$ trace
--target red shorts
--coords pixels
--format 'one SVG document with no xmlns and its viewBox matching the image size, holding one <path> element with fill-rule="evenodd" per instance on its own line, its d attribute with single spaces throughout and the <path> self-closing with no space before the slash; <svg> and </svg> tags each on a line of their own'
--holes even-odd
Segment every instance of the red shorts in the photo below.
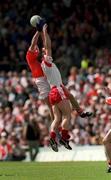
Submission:
<svg viewBox="0 0 111 180">
<path fill-rule="evenodd" d="M 51 104 L 53 105 L 57 104 L 63 100 L 66 99 L 68 99 L 68 95 L 66 91 L 65 93 L 64 86 L 61 85 L 61 87 L 57 87 L 55 86 L 51 88 L 49 95 L 49 99 Z"/>
</svg>

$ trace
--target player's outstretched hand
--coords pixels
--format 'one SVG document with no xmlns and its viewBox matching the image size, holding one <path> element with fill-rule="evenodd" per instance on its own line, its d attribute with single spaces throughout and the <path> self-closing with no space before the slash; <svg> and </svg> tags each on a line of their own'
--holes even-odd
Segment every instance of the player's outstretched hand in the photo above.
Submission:
<svg viewBox="0 0 111 180">
<path fill-rule="evenodd" d="M 41 18 L 39 22 L 39 23 L 36 24 L 36 27 L 39 32 L 40 32 L 44 29 L 43 28 L 46 24 L 46 20 L 43 18 Z"/>
<path fill-rule="evenodd" d="M 43 32 L 46 32 L 47 30 L 48 25 L 46 24 L 44 24 L 43 28 Z"/>
</svg>

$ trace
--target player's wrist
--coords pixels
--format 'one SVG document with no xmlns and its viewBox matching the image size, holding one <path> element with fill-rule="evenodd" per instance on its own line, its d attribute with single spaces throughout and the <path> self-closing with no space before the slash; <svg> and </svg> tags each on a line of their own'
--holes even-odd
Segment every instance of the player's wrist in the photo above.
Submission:
<svg viewBox="0 0 111 180">
<path fill-rule="evenodd" d="M 43 29 L 45 29 L 43 28 L 47 26 L 46 21 L 44 18 L 41 18 L 39 22 L 40 23 L 36 23 L 36 27 L 39 32 L 42 32 Z"/>
</svg>

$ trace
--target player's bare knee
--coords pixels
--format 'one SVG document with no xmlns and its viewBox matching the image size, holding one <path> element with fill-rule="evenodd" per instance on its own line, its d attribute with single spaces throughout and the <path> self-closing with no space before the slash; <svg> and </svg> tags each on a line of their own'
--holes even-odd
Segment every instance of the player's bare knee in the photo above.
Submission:
<svg viewBox="0 0 111 180">
<path fill-rule="evenodd" d="M 71 115 L 70 114 L 66 114 L 65 116 L 64 114 L 64 119 L 67 119 L 67 121 L 70 121 L 71 117 Z"/>
<path fill-rule="evenodd" d="M 59 120 L 61 119 L 55 118 L 54 119 L 54 120 L 56 124 L 60 124 L 61 121 Z"/>
</svg>

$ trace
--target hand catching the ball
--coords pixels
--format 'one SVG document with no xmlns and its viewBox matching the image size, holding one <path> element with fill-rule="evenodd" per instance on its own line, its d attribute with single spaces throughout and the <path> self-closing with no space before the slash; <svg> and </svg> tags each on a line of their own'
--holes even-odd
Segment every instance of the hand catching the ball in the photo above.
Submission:
<svg viewBox="0 0 111 180">
<path fill-rule="evenodd" d="M 43 30 L 43 26 L 46 25 L 46 20 L 43 18 L 37 15 L 35 15 L 31 17 L 30 22 L 33 27 L 36 27 L 39 32 L 41 32 Z"/>
<path fill-rule="evenodd" d="M 43 32 L 46 32 L 47 30 L 48 25 L 46 24 L 44 24 L 43 28 Z"/>
</svg>

